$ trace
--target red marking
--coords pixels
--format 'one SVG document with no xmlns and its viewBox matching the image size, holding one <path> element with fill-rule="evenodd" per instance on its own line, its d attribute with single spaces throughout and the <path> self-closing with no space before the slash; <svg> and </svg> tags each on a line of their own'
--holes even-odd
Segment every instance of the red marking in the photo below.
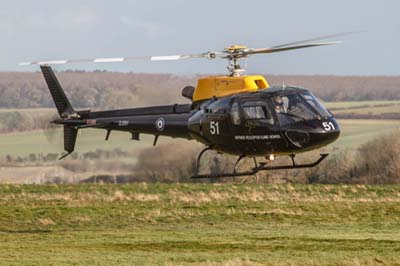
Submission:
<svg viewBox="0 0 400 266">
<path fill-rule="evenodd" d="M 88 119 L 87 121 L 86 119 L 86 124 L 89 125 L 95 125 L 96 123 L 96 119 Z"/>
</svg>

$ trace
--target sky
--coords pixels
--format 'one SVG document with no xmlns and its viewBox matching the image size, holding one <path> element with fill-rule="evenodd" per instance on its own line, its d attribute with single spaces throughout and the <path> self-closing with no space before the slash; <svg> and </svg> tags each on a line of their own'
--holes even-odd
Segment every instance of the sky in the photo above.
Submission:
<svg viewBox="0 0 400 266">
<path fill-rule="evenodd" d="M 98 0 L 91 1 L 79 0 L 36 0 L 0 0 L 0 71 L 39 71 L 39 66 L 23 67 L 17 65 L 21 61 L 132 56 L 165 55 L 199 53 L 212 50 L 218 51 L 232 44 L 239 44 L 251 47 L 266 47 L 319 36 L 351 31 L 364 31 L 359 34 L 331 39 L 345 42 L 334 46 L 313 48 L 274 54 L 254 56 L 248 59 L 247 66 L 248 73 L 294 74 L 371 75 L 400 75 L 399 51 L 400 43 L 400 1 L 392 0 L 337 0 L 333 1 L 313 0 L 290 0 L 268 1 L 208 0 L 194 1 L 184 0 L 152 1 L 120 0 L 116 1 Z M 113 63 L 106 64 L 57 66 L 56 69 L 106 69 L 112 71 L 123 71 L 186 74 L 211 73 L 225 73 L 226 61 L 220 60 L 194 59 L 170 62 L 140 62 L 119 64 Z"/>
</svg>

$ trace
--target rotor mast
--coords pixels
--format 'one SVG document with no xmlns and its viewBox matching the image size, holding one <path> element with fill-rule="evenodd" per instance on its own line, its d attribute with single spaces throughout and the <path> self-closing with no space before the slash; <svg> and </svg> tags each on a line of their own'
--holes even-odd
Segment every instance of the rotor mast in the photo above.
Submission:
<svg viewBox="0 0 400 266">
<path fill-rule="evenodd" d="M 240 64 L 240 60 L 244 58 L 248 57 L 244 52 L 248 49 L 246 46 L 238 45 L 233 45 L 224 49 L 228 54 L 226 58 L 228 59 L 229 63 L 227 68 L 229 72 L 229 75 L 233 77 L 241 76 L 245 74 L 246 70 L 241 68 Z"/>
</svg>

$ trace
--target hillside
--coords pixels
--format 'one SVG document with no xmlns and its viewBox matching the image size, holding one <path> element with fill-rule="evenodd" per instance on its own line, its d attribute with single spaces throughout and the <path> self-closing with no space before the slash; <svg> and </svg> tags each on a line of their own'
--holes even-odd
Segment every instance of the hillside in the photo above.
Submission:
<svg viewBox="0 0 400 266">
<path fill-rule="evenodd" d="M 195 85 L 197 79 L 201 76 L 177 76 L 170 74 L 117 73 L 113 72 L 89 72 L 70 71 L 58 73 L 59 79 L 75 107 L 104 109 L 108 108 L 140 106 L 144 104 L 162 104 L 186 101 L 180 94 L 183 87 L 187 85 Z M 312 89 L 318 97 L 326 101 L 349 101 L 372 100 L 400 100 L 400 76 L 382 76 L 372 77 L 350 76 L 298 76 L 276 75 L 265 75 L 271 85 L 296 85 Z M 10 73 L 2 72 L 0 76 L 0 108 L 16 108 L 49 107 L 53 105 L 41 73 Z"/>
</svg>

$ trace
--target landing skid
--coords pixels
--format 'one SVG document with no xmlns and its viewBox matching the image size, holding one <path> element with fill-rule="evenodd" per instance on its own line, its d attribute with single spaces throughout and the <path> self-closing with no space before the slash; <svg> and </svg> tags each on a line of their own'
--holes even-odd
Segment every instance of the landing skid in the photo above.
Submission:
<svg viewBox="0 0 400 266">
<path fill-rule="evenodd" d="M 271 166 L 267 166 L 265 162 L 258 163 L 253 156 L 254 166 L 251 171 L 237 172 L 237 164 L 246 156 L 240 156 L 236 162 L 232 173 L 208 174 L 204 174 L 200 175 L 198 174 L 200 165 L 200 161 L 203 154 L 207 151 L 211 149 L 211 147 L 207 147 L 201 151 L 197 159 L 195 175 L 190 178 L 194 179 L 217 178 L 230 177 L 234 177 L 254 175 L 255 174 L 262 171 L 282 170 L 289 169 L 295 169 L 308 168 L 316 166 L 324 160 L 329 154 L 320 154 L 320 158 L 314 162 L 306 164 L 296 164 L 294 159 L 295 155 L 290 155 L 291 161 L 292 159 L 292 164 L 282 165 Z"/>
</svg>

